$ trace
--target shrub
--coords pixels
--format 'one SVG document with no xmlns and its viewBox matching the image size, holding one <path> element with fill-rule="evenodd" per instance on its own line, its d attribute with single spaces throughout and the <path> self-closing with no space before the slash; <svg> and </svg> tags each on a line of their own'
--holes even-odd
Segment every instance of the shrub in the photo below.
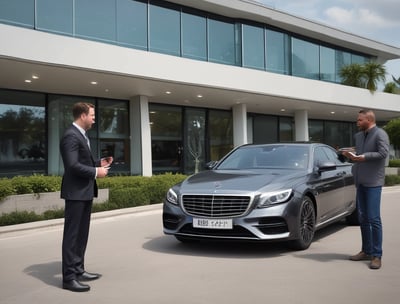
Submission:
<svg viewBox="0 0 400 304">
<path fill-rule="evenodd" d="M 391 159 L 393 160 L 389 160 L 389 167 L 400 167 L 400 159 Z"/>
<path fill-rule="evenodd" d="M 395 185 L 400 184 L 400 176 L 398 175 L 386 175 L 385 178 L 385 186 L 391 186 Z"/>
<path fill-rule="evenodd" d="M 100 189 L 109 188 L 109 200 L 105 203 L 93 205 L 93 212 L 105 211 L 157 203 L 161 203 L 166 193 L 171 186 L 183 180 L 187 176 L 180 174 L 174 174 L 169 173 L 150 177 L 136 176 L 117 176 L 100 179 L 97 182 Z M 0 199 L 4 199 L 8 195 L 59 191 L 61 187 L 61 177 L 57 176 L 49 176 L 36 175 L 32 176 L 21 176 L 10 179 L 0 179 Z M 40 215 L 38 215 L 33 212 L 16 212 L 0 215 L 0 226 L 59 218 L 64 217 L 64 209 L 58 210 L 49 210 Z"/>
</svg>

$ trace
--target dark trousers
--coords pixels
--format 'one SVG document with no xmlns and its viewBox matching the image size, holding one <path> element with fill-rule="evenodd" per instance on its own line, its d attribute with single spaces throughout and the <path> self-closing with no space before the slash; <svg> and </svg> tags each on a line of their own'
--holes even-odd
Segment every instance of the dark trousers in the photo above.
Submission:
<svg viewBox="0 0 400 304">
<path fill-rule="evenodd" d="M 66 281 L 76 279 L 78 275 L 85 271 L 84 262 L 85 253 L 88 240 L 92 205 L 92 201 L 76 201 L 66 200 L 65 203 L 64 227 L 62 247 L 62 264 L 63 280 Z"/>
</svg>

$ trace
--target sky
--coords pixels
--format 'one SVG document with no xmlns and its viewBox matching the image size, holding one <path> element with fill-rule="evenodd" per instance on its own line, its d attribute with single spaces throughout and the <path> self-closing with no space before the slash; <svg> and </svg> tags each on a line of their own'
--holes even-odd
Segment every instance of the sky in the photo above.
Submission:
<svg viewBox="0 0 400 304">
<path fill-rule="evenodd" d="M 400 48 L 400 19 L 399 15 L 400 9 L 400 0 L 254 0 L 269 7 L 300 17 L 340 29 L 341 30 L 367 38 L 396 47 Z M 400 75 L 400 59 L 387 61 L 385 65 L 388 74 L 386 78 L 386 82 L 392 82 L 392 76 L 399 80 Z"/>
</svg>

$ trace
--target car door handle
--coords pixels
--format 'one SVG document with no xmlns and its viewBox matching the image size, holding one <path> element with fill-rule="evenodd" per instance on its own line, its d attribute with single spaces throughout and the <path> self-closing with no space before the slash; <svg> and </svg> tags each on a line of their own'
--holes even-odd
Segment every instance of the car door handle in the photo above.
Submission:
<svg viewBox="0 0 400 304">
<path fill-rule="evenodd" d="M 347 172 L 343 171 L 336 174 L 338 176 L 343 176 L 347 174 L 345 173 Z"/>
</svg>

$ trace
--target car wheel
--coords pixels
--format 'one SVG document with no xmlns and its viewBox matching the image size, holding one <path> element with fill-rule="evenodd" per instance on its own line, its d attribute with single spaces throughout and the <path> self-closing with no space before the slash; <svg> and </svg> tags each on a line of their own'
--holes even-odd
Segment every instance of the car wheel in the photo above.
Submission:
<svg viewBox="0 0 400 304">
<path fill-rule="evenodd" d="M 303 200 L 299 211 L 299 215 L 297 227 L 297 231 L 298 239 L 291 241 L 291 247 L 296 250 L 304 250 L 308 248 L 312 242 L 314 237 L 315 231 L 315 211 L 313 203 L 311 199 L 306 196 Z"/>
</svg>

